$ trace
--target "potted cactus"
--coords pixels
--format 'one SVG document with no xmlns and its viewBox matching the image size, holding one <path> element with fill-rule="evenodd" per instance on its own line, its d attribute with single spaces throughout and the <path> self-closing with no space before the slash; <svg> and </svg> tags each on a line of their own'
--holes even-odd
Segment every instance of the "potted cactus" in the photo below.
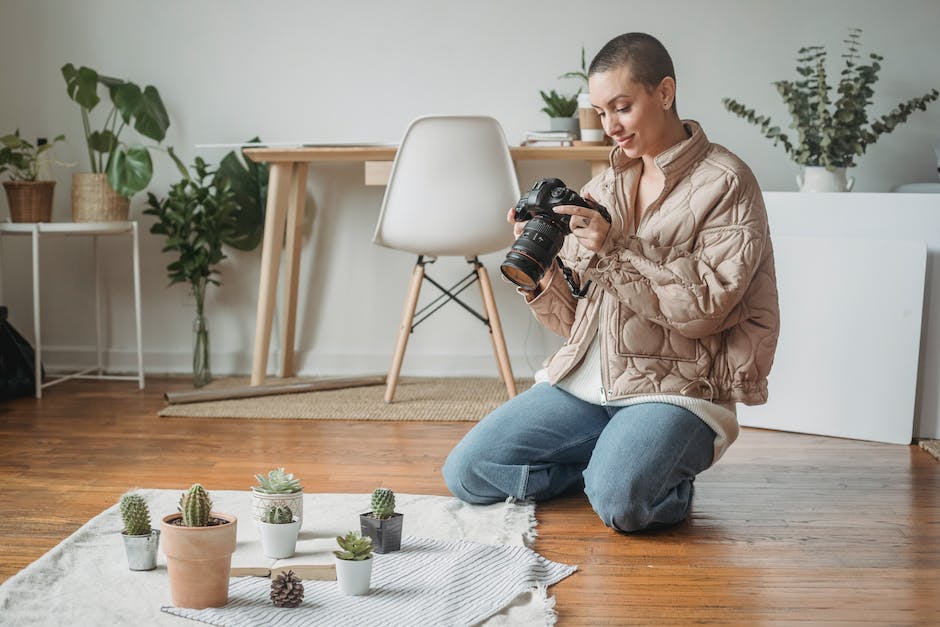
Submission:
<svg viewBox="0 0 940 627">
<path fill-rule="evenodd" d="M 301 524 L 293 514 L 289 507 L 274 504 L 264 515 L 258 523 L 261 538 L 263 554 L 267 557 L 276 559 L 292 557 L 296 550 L 296 544 Z"/>
<path fill-rule="evenodd" d="M 298 479 L 291 473 L 287 473 L 282 466 L 269 471 L 267 475 L 255 474 L 258 484 L 252 487 L 252 516 L 255 521 L 260 521 L 273 505 L 288 507 L 297 519 L 298 523 L 303 524 L 303 487 Z"/>
<path fill-rule="evenodd" d="M 149 509 L 145 500 L 139 494 L 127 493 L 121 497 L 119 505 L 120 513 L 123 523 L 122 535 L 129 569 L 135 571 L 147 571 L 156 569 L 156 561 L 157 549 L 159 545 L 160 531 L 152 528 L 151 523 Z"/>
<path fill-rule="evenodd" d="M 178 607 L 201 609 L 208 607 L 221 607 L 228 602 L 229 578 L 231 556 L 236 547 L 237 519 L 234 515 L 212 511 L 212 502 L 208 494 L 200 484 L 196 483 L 181 495 L 178 512 L 164 516 L 161 522 L 164 552 L 166 556 L 173 604 Z"/>
<path fill-rule="evenodd" d="M 362 595 L 368 593 L 370 587 L 373 558 L 373 549 L 371 541 L 368 537 L 364 537 L 355 531 L 350 531 L 344 536 L 339 536 L 335 539 L 341 550 L 333 550 L 337 581 L 341 592 L 346 595 Z"/>
<path fill-rule="evenodd" d="M 386 553 L 400 550 L 403 519 L 403 514 L 395 512 L 395 496 L 393 490 L 386 488 L 378 488 L 372 492 L 371 501 L 372 510 L 360 515 L 360 526 L 362 535 L 371 538 L 375 553 Z"/>
</svg>

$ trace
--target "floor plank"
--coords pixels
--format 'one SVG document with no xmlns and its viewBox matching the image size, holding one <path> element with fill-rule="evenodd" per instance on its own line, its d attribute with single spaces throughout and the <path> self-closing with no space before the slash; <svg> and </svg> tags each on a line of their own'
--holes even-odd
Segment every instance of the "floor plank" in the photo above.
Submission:
<svg viewBox="0 0 940 627">
<path fill-rule="evenodd" d="M 537 550 L 550 559 L 579 565 L 579 572 L 554 587 L 560 625 L 681 624 L 940 624 L 940 464 L 917 446 L 907 447 L 743 428 L 741 436 L 721 462 L 698 477 L 692 516 L 685 523 L 664 531 L 626 536 L 604 529 L 582 494 L 539 505 Z M 187 389 L 186 380 L 150 377 L 144 392 L 125 382 L 71 381 L 49 389 L 43 400 L 19 399 L 0 404 L 0 581 L 10 577 L 133 487 L 184 488 L 198 480 L 211 489 L 248 489 L 255 474 L 281 464 L 302 478 L 308 492 L 368 492 L 382 484 L 401 492 L 448 494 L 439 471 L 447 453 L 471 425 L 467 423 L 388 423 L 337 421 L 282 421 L 157 418 L 164 391 Z"/>
</svg>

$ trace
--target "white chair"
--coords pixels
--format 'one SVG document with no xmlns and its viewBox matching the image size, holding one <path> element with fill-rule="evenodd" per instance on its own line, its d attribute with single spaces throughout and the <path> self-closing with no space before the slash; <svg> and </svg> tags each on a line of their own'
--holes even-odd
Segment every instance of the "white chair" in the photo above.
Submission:
<svg viewBox="0 0 940 627">
<path fill-rule="evenodd" d="M 415 119 L 406 130 L 393 164 L 373 242 L 383 246 L 416 254 L 417 258 L 405 303 L 393 361 L 387 377 L 386 402 L 393 400 L 409 336 L 416 326 L 449 301 L 454 300 L 483 322 L 489 329 L 499 371 L 511 398 L 517 393 L 489 277 L 478 256 L 507 248 L 513 241 L 512 230 L 506 220 L 507 211 L 518 201 L 519 189 L 513 162 L 501 127 L 494 118 L 479 116 L 427 116 Z M 441 256 L 464 256 L 474 270 L 448 290 L 425 273 L 425 266 Z M 458 298 L 458 294 L 475 282 L 479 282 L 485 314 L 481 314 Z M 420 289 L 425 278 L 443 293 L 416 313 Z"/>
</svg>

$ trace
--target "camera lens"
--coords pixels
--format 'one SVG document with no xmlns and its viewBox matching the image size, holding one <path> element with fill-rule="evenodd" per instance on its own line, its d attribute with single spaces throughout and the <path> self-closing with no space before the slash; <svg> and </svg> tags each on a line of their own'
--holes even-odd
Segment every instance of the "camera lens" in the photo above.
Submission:
<svg viewBox="0 0 940 627">
<path fill-rule="evenodd" d="M 568 232 L 563 225 L 540 214 L 527 223 L 518 239 L 514 243 L 501 267 L 501 271 L 506 278 L 524 290 L 535 290 L 539 282 L 550 267 L 559 251 Z"/>
</svg>

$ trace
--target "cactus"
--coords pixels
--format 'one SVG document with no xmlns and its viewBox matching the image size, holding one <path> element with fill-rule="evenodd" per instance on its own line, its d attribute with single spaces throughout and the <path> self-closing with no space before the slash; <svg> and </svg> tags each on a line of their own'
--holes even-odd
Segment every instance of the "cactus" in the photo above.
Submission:
<svg viewBox="0 0 940 627">
<path fill-rule="evenodd" d="M 275 505 L 266 511 L 262 518 L 262 522 L 273 524 L 285 524 L 293 522 L 293 514 L 290 508 L 286 506 Z"/>
<path fill-rule="evenodd" d="M 372 518 L 383 519 L 389 518 L 394 514 L 395 506 L 395 496 L 393 490 L 386 488 L 378 488 L 373 491 L 371 498 L 372 514 Z"/>
<path fill-rule="evenodd" d="M 336 557 L 343 560 L 361 561 L 372 558 L 372 544 L 371 539 L 367 537 L 362 537 L 357 531 L 350 531 L 344 536 L 338 536 L 336 539 L 337 543 L 342 550 L 333 552 Z"/>
<path fill-rule="evenodd" d="M 261 475 L 255 475 L 259 485 L 253 487 L 254 491 L 267 494 L 288 494 L 300 492 L 303 488 L 298 479 L 295 479 L 293 473 L 286 473 L 282 466 L 268 472 L 267 476 Z"/>
<path fill-rule="evenodd" d="M 149 535 L 151 532 L 151 523 L 149 510 L 145 500 L 138 494 L 129 493 L 122 496 L 120 502 L 120 512 L 124 526 L 123 533 L 127 535 Z"/>
<path fill-rule="evenodd" d="M 209 516 L 212 506 L 212 502 L 208 494 L 200 484 L 196 483 L 186 492 L 181 495 L 179 503 L 179 510 L 182 514 L 182 525 L 188 527 L 201 527 L 208 526 Z"/>
</svg>

